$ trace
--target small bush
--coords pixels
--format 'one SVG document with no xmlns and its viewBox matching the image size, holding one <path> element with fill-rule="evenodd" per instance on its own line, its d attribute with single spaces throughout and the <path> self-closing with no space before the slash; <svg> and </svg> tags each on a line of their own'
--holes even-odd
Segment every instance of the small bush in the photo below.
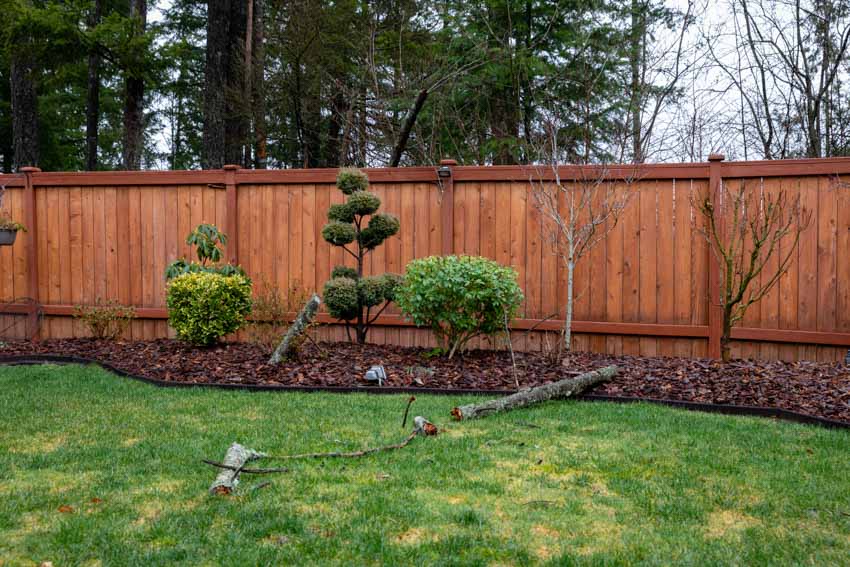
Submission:
<svg viewBox="0 0 850 567">
<path fill-rule="evenodd" d="M 481 335 L 491 336 L 504 330 L 506 321 L 512 319 L 523 298 L 515 270 L 482 257 L 460 256 L 434 256 L 412 261 L 407 265 L 404 282 L 397 291 L 395 299 L 404 314 L 417 325 L 430 327 L 450 358 L 455 352 L 462 351 L 471 338 Z"/>
<path fill-rule="evenodd" d="M 300 310 L 308 298 L 307 292 L 295 284 L 284 294 L 278 286 L 263 279 L 258 287 L 262 290 L 254 296 L 250 320 L 247 327 L 247 340 L 261 346 L 270 352 L 278 345 L 291 323 L 291 314 Z M 289 357 L 295 358 L 306 340 L 309 329 L 317 325 L 314 320 L 309 326 L 308 330 L 297 337 L 290 345 L 290 352 Z"/>
<path fill-rule="evenodd" d="M 93 338 L 114 340 L 123 335 L 135 315 L 133 307 L 124 306 L 114 300 L 102 301 L 99 297 L 93 305 L 77 305 L 74 309 L 74 318 L 81 321 L 88 329 Z"/>
<path fill-rule="evenodd" d="M 176 276 L 167 285 L 167 304 L 169 312 L 169 323 L 175 330 L 180 338 L 197 345 L 211 345 L 227 334 L 237 331 L 245 324 L 246 317 L 251 310 L 252 302 L 251 298 L 252 288 L 251 280 L 238 274 L 228 276 L 207 272 L 198 272 Z"/>
</svg>

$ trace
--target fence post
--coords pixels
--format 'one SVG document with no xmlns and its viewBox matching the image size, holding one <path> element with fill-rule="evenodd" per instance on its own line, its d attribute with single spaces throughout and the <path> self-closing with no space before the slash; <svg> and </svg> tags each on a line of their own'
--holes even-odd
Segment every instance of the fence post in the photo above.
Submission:
<svg viewBox="0 0 850 567">
<path fill-rule="evenodd" d="M 42 172 L 40 168 L 27 166 L 18 169 L 25 176 L 24 208 L 24 223 L 27 230 L 27 287 L 29 299 L 28 319 L 27 326 L 31 339 L 40 340 L 40 329 L 38 319 L 38 313 L 40 309 L 38 260 L 38 234 L 35 193 L 33 177 L 34 173 Z"/>
<path fill-rule="evenodd" d="M 223 165 L 226 191 L 226 217 L 224 231 L 228 238 L 226 249 L 227 262 L 234 265 L 238 264 L 238 210 L 237 187 L 235 176 L 236 171 L 241 167 L 237 165 Z"/>
<path fill-rule="evenodd" d="M 440 160 L 440 166 L 437 171 L 442 188 L 441 215 L 441 251 L 442 255 L 451 255 L 454 251 L 453 246 L 454 224 L 454 198 L 453 175 L 453 168 L 458 163 L 454 160 L 448 159 Z"/>
<path fill-rule="evenodd" d="M 709 326 L 708 347 L 708 354 L 710 358 L 719 359 L 721 355 L 722 311 L 720 304 L 721 278 L 721 269 L 719 260 L 709 244 L 709 291 L 708 322 Z M 722 196 L 722 163 L 725 158 L 722 154 L 710 154 L 708 158 L 709 164 L 709 198 L 714 206 L 715 220 L 721 235 L 725 234 L 725 221 L 723 217 Z"/>
</svg>

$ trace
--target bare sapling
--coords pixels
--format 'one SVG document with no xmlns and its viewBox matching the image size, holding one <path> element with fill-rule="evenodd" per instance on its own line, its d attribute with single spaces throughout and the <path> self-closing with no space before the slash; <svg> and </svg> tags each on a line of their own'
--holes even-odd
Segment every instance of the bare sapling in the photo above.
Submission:
<svg viewBox="0 0 850 567">
<path fill-rule="evenodd" d="M 575 297 L 575 270 L 579 261 L 614 229 L 633 196 L 632 187 L 637 169 L 619 166 L 616 173 L 606 165 L 576 166 L 565 167 L 560 161 L 557 137 L 554 133 L 547 138 L 546 164 L 535 168 L 536 172 L 529 179 L 535 206 L 542 215 L 544 232 L 554 254 L 558 256 L 566 271 L 566 299 L 563 332 L 563 353 L 569 352 L 572 344 L 572 325 Z"/>
<path fill-rule="evenodd" d="M 799 193 L 791 197 L 785 189 L 775 192 L 764 191 L 763 188 L 747 189 L 742 182 L 735 191 L 723 183 L 718 193 L 718 198 L 713 200 L 708 195 L 695 203 L 695 207 L 704 218 L 704 226 L 699 229 L 719 263 L 720 273 L 719 306 L 722 312 L 721 355 L 723 362 L 731 359 L 731 330 L 744 316 L 749 307 L 764 298 L 788 270 L 795 256 L 802 232 L 811 225 L 812 213 L 802 207 Z"/>
</svg>

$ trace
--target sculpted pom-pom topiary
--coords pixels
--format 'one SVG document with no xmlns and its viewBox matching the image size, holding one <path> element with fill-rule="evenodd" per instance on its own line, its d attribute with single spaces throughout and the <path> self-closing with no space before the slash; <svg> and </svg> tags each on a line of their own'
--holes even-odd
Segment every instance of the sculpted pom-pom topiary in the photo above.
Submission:
<svg viewBox="0 0 850 567">
<path fill-rule="evenodd" d="M 332 221 L 323 227 L 322 234 L 323 238 L 329 243 L 335 246 L 343 246 L 352 243 L 357 237 L 357 233 L 353 225 L 337 221 Z"/>
<path fill-rule="evenodd" d="M 372 250 L 389 237 L 397 233 L 400 227 L 400 223 L 395 216 L 387 214 L 377 214 L 372 216 L 366 228 L 361 231 L 359 239 L 360 244 L 367 250 Z"/>
<path fill-rule="evenodd" d="M 345 195 L 350 195 L 356 192 L 368 190 L 369 184 L 367 175 L 363 172 L 356 168 L 344 168 L 339 172 L 336 183 L 338 189 Z"/>
<path fill-rule="evenodd" d="M 356 267 L 337 266 L 332 270 L 331 279 L 324 285 L 324 301 L 331 315 L 346 322 L 346 326 L 353 322 L 357 342 L 365 343 L 369 327 L 394 298 L 401 280 L 399 276 L 391 274 L 363 277 L 363 264 L 365 255 L 399 231 L 400 226 L 397 217 L 384 213 L 376 214 L 381 205 L 380 198 L 368 191 L 369 185 L 366 174 L 356 169 L 342 169 L 338 175 L 337 186 L 342 193 L 348 196 L 345 204 L 333 204 L 328 211 L 328 224 L 322 229 L 322 236 L 328 243 L 342 248 L 356 260 Z M 372 308 L 377 308 L 376 313 L 372 314 Z M 370 217 L 367 224 L 366 217 Z"/>
<path fill-rule="evenodd" d="M 353 210 L 348 204 L 335 204 L 330 206 L 328 213 L 328 219 L 331 221 L 336 221 L 344 223 L 353 223 L 355 216 Z"/>
</svg>

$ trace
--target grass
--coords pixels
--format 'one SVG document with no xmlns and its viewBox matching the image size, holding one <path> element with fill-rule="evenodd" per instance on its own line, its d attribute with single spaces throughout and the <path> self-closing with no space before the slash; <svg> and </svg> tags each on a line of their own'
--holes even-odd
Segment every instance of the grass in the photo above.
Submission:
<svg viewBox="0 0 850 567">
<path fill-rule="evenodd" d="M 412 410 L 448 428 L 440 437 L 416 440 L 403 450 L 360 459 L 296 462 L 290 474 L 243 479 L 243 490 L 267 478 L 274 484 L 227 499 L 205 495 L 215 472 L 198 462 L 202 458 L 220 459 L 232 440 L 272 453 L 354 449 L 402 440 L 400 422 L 405 396 L 251 393 L 159 388 L 118 378 L 96 368 L 43 366 L 0 369 L 0 565 L 26 565 L 50 561 L 55 565 L 310 565 L 323 564 L 514 565 L 717 564 L 848 564 L 850 553 L 850 433 L 760 419 L 703 414 L 653 406 L 556 402 L 474 422 L 448 423 L 449 408 L 470 398 L 420 397 Z"/>
</svg>

